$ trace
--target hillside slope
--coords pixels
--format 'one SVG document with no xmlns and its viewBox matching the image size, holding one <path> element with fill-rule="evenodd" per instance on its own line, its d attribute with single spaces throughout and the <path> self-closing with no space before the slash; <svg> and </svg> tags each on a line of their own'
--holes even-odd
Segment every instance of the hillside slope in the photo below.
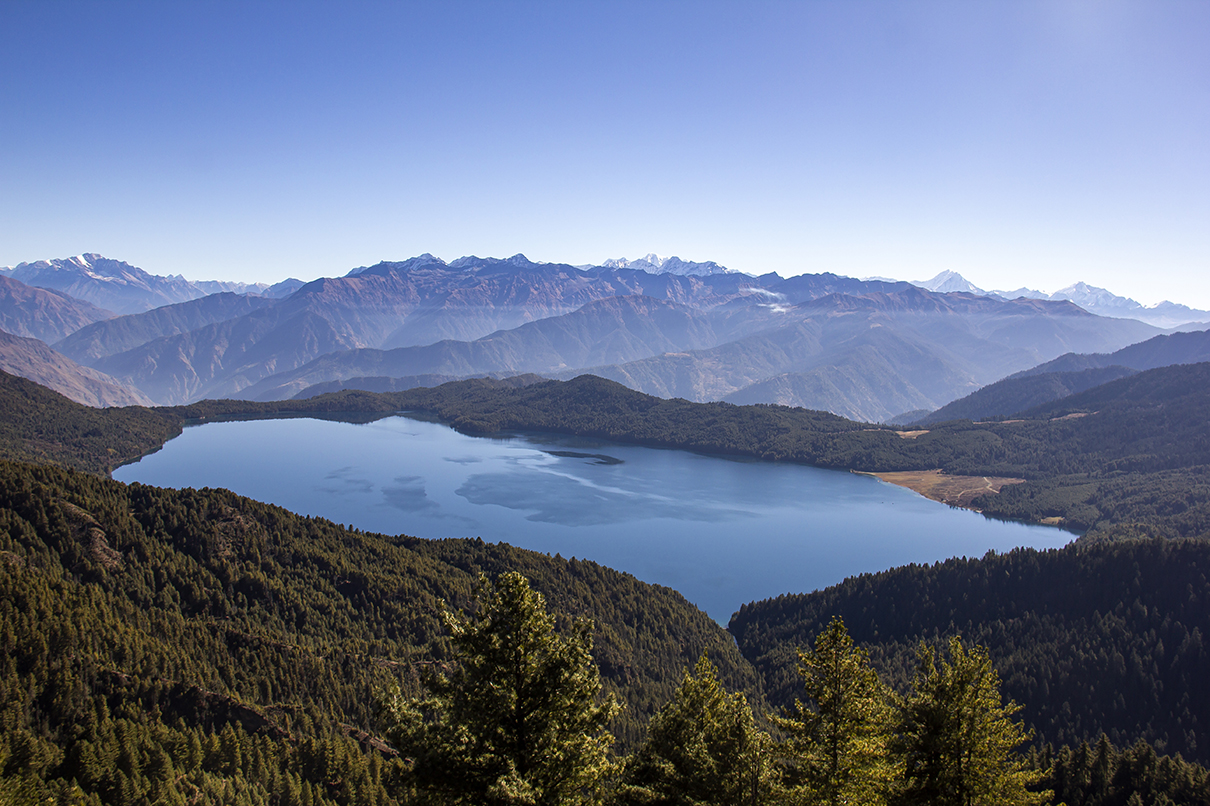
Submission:
<svg viewBox="0 0 1210 806">
<path fill-rule="evenodd" d="M 417 375 L 467 376 L 490 373 L 542 373 L 599 363 L 632 360 L 662 353 L 712 346 L 720 341 L 713 316 L 683 305 L 641 296 L 617 296 L 591 302 L 571 313 L 531 322 L 509 330 L 498 331 L 471 342 L 446 340 L 430 345 L 381 350 L 365 349 L 328 354 L 291 372 L 274 374 L 240 393 L 251 399 L 268 400 L 292 397 L 308 386 L 360 376 L 407 377 Z M 760 318 L 751 316 L 751 328 L 759 327 Z"/>
<path fill-rule="evenodd" d="M 377 692 L 393 680 L 412 692 L 425 665 L 448 662 L 452 651 L 440 615 L 445 606 L 466 607 L 477 573 L 522 572 L 562 618 L 585 615 L 596 621 L 594 654 L 607 691 L 615 693 L 624 707 L 612 727 L 623 749 L 636 745 L 647 717 L 670 697 L 685 669 L 707 650 L 727 685 L 760 700 L 758 680 L 723 629 L 675 592 L 587 562 L 550 557 L 475 540 L 428 541 L 363 533 L 245 499 L 223 490 L 162 490 L 49 467 L 0 463 L 0 635 L 7 636 L 0 678 L 0 743 L 28 749 L 37 762 L 24 772 L 71 781 L 111 802 L 132 802 L 131 792 L 169 791 L 185 797 L 211 779 L 242 779 L 270 796 L 293 776 L 320 787 L 349 785 L 383 793 L 383 756 L 363 753 L 341 736 L 379 734 Z M 241 755 L 222 755 L 233 744 L 262 759 L 245 770 Z M 363 798 L 330 790 L 326 796 L 342 803 L 366 802 Z M 316 752 L 327 763 L 306 762 Z"/>
<path fill-rule="evenodd" d="M 113 313 L 60 292 L 30 286 L 4 275 L 0 275 L 0 330 L 22 337 L 38 339 L 47 343 L 54 343 L 83 327 L 113 317 Z"/>
<path fill-rule="evenodd" d="M 826 296 L 785 310 L 782 323 L 712 348 L 658 356 L 622 364 L 590 367 L 585 370 L 660 397 L 680 397 L 700 402 L 723 399 L 740 404 L 767 402 L 831 411 L 853 419 L 880 423 L 908 410 L 934 408 L 1015 371 L 1071 349 L 1093 349 L 1130 344 L 1156 332 L 1138 321 L 1097 318 L 1066 302 L 1007 301 L 967 294 L 937 294 L 914 288 L 905 292 Z M 554 377 L 571 378 L 570 370 Z"/>
<path fill-rule="evenodd" d="M 957 419 L 977 420 L 1014 414 L 1061 399 L 1104 383 L 1134 374 L 1136 370 L 1118 365 L 1077 371 L 1017 375 L 988 385 L 915 421 L 916 425 L 927 425 Z"/>
<path fill-rule="evenodd" d="M 274 301 L 264 297 L 222 292 L 186 302 L 162 306 L 146 312 L 121 316 L 80 328 L 54 345 L 56 349 L 80 363 L 89 364 L 103 358 L 130 350 L 157 339 L 184 333 L 241 316 L 271 305 Z"/>
<path fill-rule="evenodd" d="M 1024 706 L 1023 717 L 1043 741 L 1067 744 L 1094 742 L 1102 731 L 1118 746 L 1144 739 L 1161 751 L 1210 762 L 1205 726 L 1210 723 L 1210 689 L 1203 684 L 1210 671 L 1210 541 L 1152 541 L 1073 545 L 1045 552 L 1027 549 L 976 559 L 954 559 L 928 566 L 910 566 L 859 576 L 814 594 L 785 596 L 745 605 L 728 625 L 744 654 L 764 676 L 771 702 L 787 706 L 799 692 L 796 649 L 810 645 L 834 616 L 840 616 L 856 642 L 866 645 L 884 676 L 902 686 L 911 676 L 917 643 L 960 633 L 966 641 L 989 646 L 1006 695 Z"/>
<path fill-rule="evenodd" d="M 1130 345 L 1111 353 L 1070 353 L 1018 373 L 1010 378 L 1053 372 L 1066 372 L 1113 366 L 1125 366 L 1139 371 L 1177 364 L 1188 364 L 1210 361 L 1210 330 L 1201 329 L 1193 331 L 1164 334 Z"/>
<path fill-rule="evenodd" d="M 40 340 L 20 337 L 0 331 L 0 371 L 23 377 L 54 390 L 79 403 L 95 407 L 149 405 L 151 401 L 138 390 L 124 386 L 120 381 L 94 369 L 80 365 L 52 349 Z"/>
</svg>

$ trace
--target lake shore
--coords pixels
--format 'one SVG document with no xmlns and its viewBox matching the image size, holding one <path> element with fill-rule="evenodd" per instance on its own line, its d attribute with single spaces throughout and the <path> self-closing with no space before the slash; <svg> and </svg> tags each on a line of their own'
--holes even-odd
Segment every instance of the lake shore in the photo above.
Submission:
<svg viewBox="0 0 1210 806">
<path fill-rule="evenodd" d="M 949 475 L 938 469 L 933 470 L 885 472 L 851 471 L 859 474 L 873 476 L 892 484 L 910 489 L 926 498 L 953 506 L 979 511 L 972 505 L 975 499 L 987 493 L 998 493 L 1005 485 L 1023 483 L 1024 479 L 1017 478 Z"/>
</svg>

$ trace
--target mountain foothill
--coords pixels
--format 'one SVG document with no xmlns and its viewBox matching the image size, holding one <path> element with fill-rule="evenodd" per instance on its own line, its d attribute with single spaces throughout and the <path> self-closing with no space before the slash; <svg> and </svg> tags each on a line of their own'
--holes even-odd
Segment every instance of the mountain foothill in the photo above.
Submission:
<svg viewBox="0 0 1210 806">
<path fill-rule="evenodd" d="M 941 648 L 955 635 L 988 651 L 1002 692 L 1030 737 L 1022 760 L 1050 794 L 1037 801 L 1095 806 L 1210 803 L 1210 702 L 1204 682 L 1210 669 L 1210 344 L 1204 331 L 1164 332 L 1140 320 L 1097 316 L 1069 300 L 938 290 L 825 275 L 751 277 L 716 266 L 653 257 L 592 267 L 474 258 L 385 263 L 277 292 L 129 273 L 126 303 L 84 289 L 121 263 L 90 254 L 0 274 L 0 645 L 0 803 L 411 803 L 404 761 L 385 739 L 381 694 L 389 685 L 408 696 L 458 664 L 443 613 L 473 605 L 476 579 L 518 570 L 542 594 L 563 629 L 587 615 L 603 690 L 620 705 L 609 726 L 618 759 L 642 746 L 649 725 L 708 658 L 720 685 L 764 716 L 790 713 L 803 692 L 799 655 L 839 617 L 894 697 L 908 697 L 921 647 Z M 724 629 L 674 591 L 595 564 L 473 539 L 431 540 L 366 532 L 213 489 L 166 490 L 107 478 L 116 466 L 158 449 L 190 423 L 230 418 L 348 414 L 382 418 L 404 409 L 427 413 L 468 433 L 533 430 L 874 473 L 944 473 L 955 478 L 1011 477 L 1016 482 L 967 503 L 990 516 L 1062 525 L 1082 536 L 1059 550 L 1026 549 L 863 574 L 827 588 L 744 605 Z M 873 424 L 914 408 L 927 422 L 911 429 Z M 34 285 L 32 267 L 78 293 Z"/>
</svg>

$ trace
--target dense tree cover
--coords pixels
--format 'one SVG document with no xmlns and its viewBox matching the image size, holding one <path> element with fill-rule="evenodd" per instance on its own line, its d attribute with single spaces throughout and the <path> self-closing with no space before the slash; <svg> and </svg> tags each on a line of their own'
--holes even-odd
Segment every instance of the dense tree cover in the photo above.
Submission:
<svg viewBox="0 0 1210 806">
<path fill-rule="evenodd" d="M 93 802 L 389 803 L 399 792 L 400 763 L 378 739 L 373 690 L 392 681 L 416 694 L 423 668 L 452 659 L 441 602 L 466 606 L 477 574 L 521 571 L 544 596 L 567 628 L 581 615 L 596 619 L 595 650 L 604 688 L 625 706 L 610 728 L 623 748 L 638 746 L 645 721 L 673 697 L 687 664 L 708 647 L 726 686 L 760 696 L 756 675 L 709 620 L 674 593 L 597 566 L 475 541 L 430 541 L 365 534 L 212 490 L 165 491 L 56 469 L 3 462 L 0 469 L 0 789 L 7 798 Z M 823 414 L 787 408 L 661 401 L 594 378 L 526 385 L 479 381 L 389 395 L 349 392 L 280 404 L 210 401 L 178 409 L 91 410 L 22 380 L 0 376 L 0 450 L 6 455 L 102 472 L 161 444 L 186 421 L 249 416 L 383 416 L 402 409 L 426 411 L 470 431 L 531 428 L 833 466 L 879 469 L 943 467 L 952 472 L 1014 474 L 1031 479 L 979 504 L 1006 517 L 1063 518 L 1109 537 L 1207 534 L 1207 365 L 1151 371 L 1075 396 L 1022 422 L 942 424 L 916 439 Z M 1156 752 L 1210 759 L 1204 727 L 1210 717 L 1206 542 L 1176 540 L 1078 544 L 1058 552 L 1023 551 L 860 576 L 826 591 L 749 605 L 733 618 L 731 628 L 777 703 L 789 705 L 800 688 L 796 654 L 840 615 L 892 687 L 907 691 L 920 639 L 936 644 L 955 632 L 992 649 L 997 672 L 1040 741 L 1077 748 L 1039 751 L 1037 769 L 1054 762 L 1052 789 L 1069 803 L 1204 802 L 1182 792 L 1205 792 L 1205 769 Z M 1113 762 L 1088 762 L 1080 744 L 1102 735 L 1128 750 L 1098 753 Z"/>
<path fill-rule="evenodd" d="M 1075 806 L 1142 806 L 1149 803 L 1158 806 L 1210 806 L 1210 769 L 1185 761 L 1178 756 L 1159 756 L 1149 744 L 1141 740 L 1129 747 L 1119 750 L 1103 735 L 1092 745 L 1081 743 L 1074 748 L 1064 747 L 1056 753 L 1050 746 L 1030 752 L 1029 763 L 1043 774 L 1042 786 L 1054 791 L 1054 802 Z"/>
<path fill-rule="evenodd" d="M 415 787 L 420 803 L 507 806 L 511 804 L 575 804 L 594 801 L 611 769 L 608 754 L 614 738 L 604 729 L 618 709 L 611 697 L 600 702 L 601 682 L 591 656 L 591 621 L 578 620 L 567 635 L 560 635 L 541 595 L 517 572 L 507 572 L 493 582 L 481 575 L 475 613 L 468 615 L 445 614 L 456 653 L 449 673 L 430 671 L 421 678 L 426 696 L 408 699 L 398 692 L 389 703 L 390 736 L 396 749 L 409 758 L 407 781 Z"/>
<path fill-rule="evenodd" d="M 1049 792 L 1033 792 L 1044 775 L 1033 769 L 1016 752 L 1030 737 L 1013 718 L 1021 706 L 1001 701 L 1000 682 L 984 647 L 966 648 L 956 635 L 949 640 L 949 659 L 943 657 L 938 665 L 933 648 L 922 643 L 918 651 L 919 661 L 911 693 L 900 710 L 891 749 L 903 762 L 902 785 L 892 798 L 896 804 L 927 804 L 931 806 L 1039 806 L 1049 801 Z"/>
<path fill-rule="evenodd" d="M 0 371 L 0 459 L 55 463 L 81 470 L 107 474 L 114 468 L 159 448 L 168 440 L 181 433 L 182 423 L 178 416 L 155 409 L 136 407 L 98 409 L 79 404 L 31 381 Z"/>
<path fill-rule="evenodd" d="M 856 640 L 868 648 L 875 667 L 890 684 L 902 690 L 911 678 L 918 643 L 961 632 L 971 642 L 990 647 L 1007 695 L 1023 705 L 1022 718 L 1041 740 L 1063 746 L 1096 739 L 1103 733 L 1120 745 L 1144 739 L 1161 751 L 1204 762 L 1210 758 L 1205 726 L 1210 723 L 1210 648 L 1205 640 L 1210 631 L 1210 541 L 1157 540 L 1079 543 L 1055 551 L 1020 549 L 979 559 L 954 559 L 926 566 L 915 565 L 859 576 L 813 594 L 783 596 L 743 606 L 728 625 L 742 650 L 762 674 L 770 702 L 788 707 L 798 690 L 797 651 L 839 616 Z"/>
<path fill-rule="evenodd" d="M 421 669 L 450 661 L 453 648 L 442 621 L 443 601 L 456 608 L 470 604 L 476 575 L 521 570 L 557 611 L 570 617 L 591 614 L 604 689 L 624 706 L 609 726 L 623 748 L 637 744 L 647 718 L 671 697 L 686 666 L 709 648 L 729 686 L 761 696 L 755 676 L 724 631 L 678 594 L 588 562 L 561 559 L 478 541 L 428 541 L 368 534 L 252 501 L 223 490 L 168 490 L 116 482 L 59 468 L 0 461 L 0 778 L 27 777 L 38 790 L 69 791 L 74 787 L 104 803 L 389 803 L 398 763 L 381 743 L 376 691 L 394 681 L 408 694 L 417 693 Z"/>
<path fill-rule="evenodd" d="M 798 652 L 798 670 L 809 702 L 795 701 L 792 711 L 773 720 L 789 736 L 782 749 L 787 764 L 786 783 L 796 800 L 833 806 L 849 803 L 875 805 L 887 802 L 886 783 L 895 777 L 889 750 L 892 708 L 889 694 L 870 665 L 867 652 L 855 646 L 842 620 L 836 617 L 818 637 L 812 649 Z"/>
<path fill-rule="evenodd" d="M 772 742 L 768 734 L 758 729 L 751 707 L 742 693 L 728 693 L 719 682 L 715 668 L 704 652 L 691 673 L 687 671 L 672 699 L 650 720 L 646 740 L 625 762 L 619 783 L 611 799 L 618 806 L 764 803 L 773 802 L 780 792 L 771 755 Z"/>
</svg>

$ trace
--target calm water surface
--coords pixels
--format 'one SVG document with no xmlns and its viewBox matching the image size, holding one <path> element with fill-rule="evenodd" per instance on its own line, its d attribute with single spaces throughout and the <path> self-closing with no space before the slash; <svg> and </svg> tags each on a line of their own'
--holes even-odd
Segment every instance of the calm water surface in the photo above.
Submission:
<svg viewBox="0 0 1210 806">
<path fill-rule="evenodd" d="M 467 437 L 439 424 L 398 416 L 363 424 L 307 419 L 214 423 L 191 427 L 157 453 L 114 471 L 113 478 L 170 487 L 224 487 L 252 498 L 372 531 L 434 538 L 476 536 L 548 553 L 588 559 L 676 589 L 722 623 L 743 603 L 791 592 L 812 591 L 859 573 L 1020 546 L 1053 547 L 1067 543 L 1072 535 L 1056 529 L 990 520 L 971 512 L 948 507 L 870 477 L 793 465 L 709 457 L 683 451 L 635 447 L 579 438 L 525 434 L 501 438 Z"/>
</svg>

